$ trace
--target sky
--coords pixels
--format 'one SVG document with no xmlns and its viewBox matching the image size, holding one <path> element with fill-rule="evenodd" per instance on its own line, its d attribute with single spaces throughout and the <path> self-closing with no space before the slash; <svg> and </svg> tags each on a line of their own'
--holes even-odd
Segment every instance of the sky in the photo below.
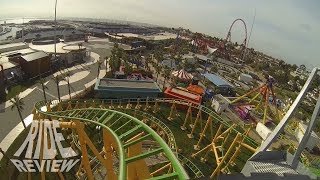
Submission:
<svg viewBox="0 0 320 180">
<path fill-rule="evenodd" d="M 249 37 L 255 10 L 256 16 L 255 21 L 248 46 L 277 58 L 282 59 L 286 62 L 299 65 L 304 64 L 310 68 L 317 66 L 320 67 L 320 58 L 318 58 L 318 42 L 320 42 L 320 0 L 270 0 L 266 1 L 248 0 L 138 0 L 58 0 L 58 18 L 73 17 L 78 17 L 121 20 L 140 22 L 171 27 L 181 27 L 214 36 L 225 38 L 230 26 L 235 19 L 240 18 L 246 22 Z M 0 0 L 0 19 L 6 18 L 25 17 L 53 17 L 54 13 L 54 0 Z M 231 39 L 232 41 L 243 42 L 244 34 L 244 25 L 238 22 L 233 26 Z"/>
</svg>

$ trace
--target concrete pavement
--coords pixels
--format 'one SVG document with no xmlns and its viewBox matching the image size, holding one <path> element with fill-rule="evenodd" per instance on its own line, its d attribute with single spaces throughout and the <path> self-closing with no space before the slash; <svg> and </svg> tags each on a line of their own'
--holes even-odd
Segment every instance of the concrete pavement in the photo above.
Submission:
<svg viewBox="0 0 320 180">
<path fill-rule="evenodd" d="M 24 129 L 22 122 L 19 122 L 15 127 L 11 129 L 9 133 L 3 138 L 0 144 L 0 146 L 4 152 L 6 152 L 12 143 Z M 26 125 L 27 126 L 32 123 L 33 118 L 33 114 L 29 114 L 26 118 L 24 118 L 24 122 Z M 85 84 L 84 86 L 87 88 L 95 84 L 96 80 L 96 78 L 91 81 Z M 104 69 L 100 70 L 99 77 L 100 78 L 104 77 L 106 75 L 106 71 L 107 70 Z M 86 90 L 84 89 L 74 92 L 71 93 L 71 98 L 84 91 Z M 61 97 L 61 100 L 65 100 L 69 99 L 69 95 L 68 94 Z M 0 160 L 4 157 L 2 156 L 4 155 L 0 154 Z M 41 91 L 43 90 L 36 87 L 34 88 Z M 47 95 L 54 96 L 47 92 L 46 93 Z M 2 132 L 1 130 L 1 134 L 2 136 Z M 56 97 L 55 99 L 57 99 Z M 36 100 L 35 102 L 37 102 Z M 28 99 L 28 96 L 27 97 Z"/>
<path fill-rule="evenodd" d="M 96 80 L 97 76 L 97 72 L 98 66 L 96 62 L 98 58 L 104 61 L 106 56 L 110 56 L 111 52 L 110 49 L 100 48 L 101 44 L 109 45 L 113 43 L 102 41 L 98 41 L 98 47 L 93 43 L 91 43 L 90 49 L 94 58 L 94 62 L 90 62 L 87 66 L 81 65 L 76 66 L 68 69 L 71 73 L 75 74 L 79 72 L 87 71 L 91 72 L 80 79 L 74 79 L 71 85 L 71 95 L 73 96 L 94 84 Z M 0 141 L 2 142 L 6 136 L 10 136 L 12 139 L 13 135 L 11 134 L 19 134 L 19 129 L 19 123 L 22 125 L 18 114 L 15 109 L 11 110 L 10 105 L 11 107 L 11 102 L 7 102 L 1 107 L 5 107 L 0 112 L 0 124 L 1 122 L 0 131 Z M 34 103 L 43 100 L 43 94 L 41 86 L 42 85 L 36 84 L 31 87 L 19 95 L 23 98 L 24 103 L 25 101 L 24 110 L 22 111 L 22 115 L 25 119 L 25 117 L 29 116 L 34 106 Z M 55 99 L 58 97 L 56 84 L 52 81 L 52 75 L 47 78 L 46 86 L 49 88 L 46 91 L 47 99 Z M 64 83 L 60 83 L 60 92 L 62 99 L 69 99 L 68 90 L 68 86 Z M 101 66 L 100 73 L 99 77 L 103 77 L 106 72 L 106 65 L 104 62 Z M 12 131 L 17 133 L 10 133 L 13 128 L 14 130 Z M 5 147 L 0 143 L 1 148 Z M 86 46 L 87 42 L 83 44 Z M 17 127 L 18 129 L 14 128 Z"/>
</svg>

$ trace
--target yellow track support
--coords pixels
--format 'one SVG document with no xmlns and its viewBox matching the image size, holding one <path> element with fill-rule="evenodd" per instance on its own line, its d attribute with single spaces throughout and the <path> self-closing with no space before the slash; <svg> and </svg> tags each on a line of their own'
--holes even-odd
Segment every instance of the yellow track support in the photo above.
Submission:
<svg viewBox="0 0 320 180">
<path fill-rule="evenodd" d="M 130 99 L 129 99 L 126 106 L 126 109 L 131 109 L 132 107 L 132 103 L 131 105 Z"/>
<path fill-rule="evenodd" d="M 183 125 L 181 127 L 182 130 L 186 130 L 187 128 L 186 129 L 186 125 L 187 123 L 189 119 L 191 124 L 192 122 L 192 110 L 191 103 L 189 103 L 187 112 Z"/>
<path fill-rule="evenodd" d="M 147 111 L 150 107 L 149 102 L 149 98 L 146 99 L 146 104 L 144 110 Z"/>
<path fill-rule="evenodd" d="M 137 100 L 137 105 L 136 103 L 135 109 L 140 109 L 141 107 L 140 103 L 140 99 Z"/>
<path fill-rule="evenodd" d="M 220 171 L 223 164 L 226 160 L 229 155 L 232 151 L 234 147 L 236 144 L 236 143 L 241 136 L 239 133 L 238 133 L 230 146 L 226 153 L 223 157 L 219 164 L 217 164 L 217 166 L 213 173 L 211 174 L 210 178 L 212 178 L 216 176 Z"/>
<path fill-rule="evenodd" d="M 176 107 L 176 103 L 174 99 L 173 101 L 169 115 L 168 120 L 172 121 L 173 120 L 174 112 L 177 113 Z"/>
<path fill-rule="evenodd" d="M 143 158 L 134 162 L 129 163 L 127 166 L 127 178 L 128 180 L 145 179 L 151 178 L 151 176 L 147 165 Z M 128 158 L 136 156 L 141 154 L 142 152 L 142 142 L 140 142 L 128 147 L 127 158 L 128 156 Z M 141 137 L 142 135 L 142 133 L 141 133 L 128 140 L 127 143 L 135 140 Z"/>
<path fill-rule="evenodd" d="M 159 109 L 158 100 L 155 100 L 154 106 L 153 113 L 156 113 Z"/>
<path fill-rule="evenodd" d="M 208 120 L 207 118 L 206 124 L 203 130 L 200 134 L 200 137 L 196 145 L 194 145 L 194 149 L 197 150 L 199 150 L 201 142 L 203 139 L 203 137 L 205 137 L 206 130 L 210 127 L 210 132 L 211 138 L 210 136 L 211 140 L 213 137 L 212 122 L 212 117 L 210 116 L 208 116 Z"/>
<path fill-rule="evenodd" d="M 202 113 L 200 112 L 202 112 L 200 108 L 199 111 L 198 111 L 196 119 L 194 123 L 191 127 L 192 127 L 192 130 L 190 134 L 188 134 L 188 135 L 189 138 L 193 138 L 193 136 L 195 129 L 198 123 L 199 124 L 200 122 L 201 132 L 202 130 Z"/>
</svg>

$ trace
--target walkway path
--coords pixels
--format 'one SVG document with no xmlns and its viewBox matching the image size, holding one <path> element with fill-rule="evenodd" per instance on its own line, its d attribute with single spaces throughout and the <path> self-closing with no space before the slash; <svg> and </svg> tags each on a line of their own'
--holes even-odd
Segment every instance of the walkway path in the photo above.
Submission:
<svg viewBox="0 0 320 180">
<path fill-rule="evenodd" d="M 6 152 L 10 146 L 18 136 L 24 129 L 22 122 L 21 122 L 13 128 L 4 138 L 1 142 L 0 145 L 0 146 L 4 152 Z M 24 121 L 27 127 L 32 122 L 33 118 L 33 114 L 29 114 L 24 120 Z M 87 88 L 93 85 L 96 81 L 96 79 L 93 79 L 93 80 L 85 84 L 84 86 Z M 104 69 L 102 70 L 100 70 L 99 78 L 101 78 L 105 76 L 106 74 L 106 70 Z M 84 91 L 86 90 L 84 89 L 82 90 L 81 90 L 71 93 L 71 98 Z M 61 100 L 65 100 L 69 99 L 69 95 L 68 94 L 61 97 Z M 3 157 L 2 153 L 1 155 L 0 153 L 0 162 Z M 38 89 L 36 86 L 34 89 Z M 42 89 L 39 89 L 40 90 L 42 91 Z"/>
<path fill-rule="evenodd" d="M 71 85 L 71 95 L 72 97 L 81 92 L 85 89 L 91 86 L 95 83 L 97 76 L 97 70 L 98 66 L 96 62 L 99 59 L 105 61 L 105 56 L 110 56 L 111 52 L 110 49 L 104 49 L 91 47 L 90 49 L 92 58 L 88 59 L 88 62 L 84 64 L 78 65 L 68 69 L 71 73 L 81 75 L 73 78 Z M 0 105 L 0 142 L 0 147 L 6 150 L 9 141 L 11 143 L 14 138 L 22 131 L 23 127 L 16 109 L 11 110 L 10 106 L 13 105 L 8 101 Z M 40 84 L 36 84 L 31 87 L 25 91 L 20 93 L 20 97 L 23 97 L 23 101 L 25 102 L 24 109 L 22 112 L 22 116 L 25 118 L 30 115 L 30 113 L 32 110 L 35 102 L 43 100 L 43 92 Z M 57 99 L 57 88 L 55 84 L 52 79 L 53 76 L 49 76 L 46 83 L 45 83 L 48 88 L 46 91 L 47 99 L 50 100 Z M 69 99 L 68 90 L 68 86 L 64 82 L 59 85 L 60 92 L 62 99 Z M 104 76 L 106 72 L 106 65 L 107 64 L 103 63 L 100 70 L 99 77 L 100 78 Z M 62 73 L 60 71 L 59 73 L 55 73 L 55 75 Z M 84 72 L 82 71 L 87 71 L 91 73 Z M 100 43 L 104 43 L 101 40 Z M 109 44 L 111 43 L 105 42 Z M 16 134 L 16 136 L 13 135 Z"/>
<path fill-rule="evenodd" d="M 95 84 L 97 76 L 97 68 L 98 68 L 96 63 L 98 59 L 104 61 L 101 67 L 99 74 L 99 78 L 105 77 L 106 72 L 110 69 L 109 65 L 105 59 L 106 56 L 110 56 L 112 50 L 105 48 L 108 47 L 113 47 L 109 44 L 113 45 L 108 40 L 104 40 L 100 38 L 96 39 L 95 37 L 94 41 L 98 42 L 98 46 L 96 47 L 94 42 L 92 41 L 88 43 L 83 43 L 91 52 L 91 58 L 87 59 L 86 63 L 69 68 L 67 70 L 63 70 L 54 74 L 55 76 L 59 74 L 63 73 L 67 71 L 74 73 L 74 77 L 72 77 L 71 90 L 72 88 L 71 97 L 73 97 L 82 92 L 86 89 Z M 12 111 L 10 107 L 12 104 L 8 101 L 0 105 L 0 142 L 0 148 L 6 152 L 9 147 L 16 138 L 24 129 L 19 117 L 15 109 Z M 22 97 L 25 104 L 22 114 L 24 118 L 24 122 L 28 125 L 32 122 L 33 115 L 29 113 L 32 111 L 35 102 L 42 101 L 43 99 L 43 92 L 41 86 L 38 84 L 36 84 L 25 91 L 20 93 L 20 97 Z M 57 99 L 57 93 L 56 86 L 52 79 L 53 76 L 49 76 L 45 85 L 49 88 L 46 90 L 47 100 Z M 63 100 L 69 99 L 68 88 L 66 83 L 61 82 L 59 85 L 60 88 L 61 98 Z M 105 43 L 106 44 L 103 49 L 99 45 Z M 2 154 L 0 154 L 0 161 L 2 158 Z"/>
</svg>

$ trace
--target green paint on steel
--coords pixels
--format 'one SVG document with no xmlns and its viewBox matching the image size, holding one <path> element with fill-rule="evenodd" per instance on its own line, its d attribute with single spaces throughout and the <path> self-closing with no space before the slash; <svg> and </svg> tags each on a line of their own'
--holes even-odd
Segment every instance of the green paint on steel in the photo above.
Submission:
<svg viewBox="0 0 320 180">
<path fill-rule="evenodd" d="M 140 124 L 131 129 L 119 136 L 119 138 L 123 140 L 123 138 L 124 138 L 134 132 L 142 128 L 142 125 Z"/>
<path fill-rule="evenodd" d="M 111 120 L 116 114 L 117 113 L 113 113 L 109 116 L 107 116 L 109 117 L 105 119 L 102 123 L 105 124 Z"/>
<path fill-rule="evenodd" d="M 125 144 L 124 145 L 125 150 L 126 148 L 140 142 L 150 137 L 151 135 L 152 134 L 148 134 L 146 135 L 145 135 L 135 140 L 129 142 Z"/>
<path fill-rule="evenodd" d="M 146 158 L 150 156 L 151 156 L 161 153 L 163 150 L 163 148 L 157 148 L 159 149 L 155 149 L 139 155 L 132 157 L 128 158 L 125 160 L 127 164 L 128 164 L 135 161 Z"/>
<path fill-rule="evenodd" d="M 165 179 L 171 180 L 179 177 L 177 173 L 173 172 L 175 173 L 167 174 L 165 174 L 161 176 L 155 177 L 148 179 L 149 180 L 167 180 Z"/>
<path fill-rule="evenodd" d="M 104 112 L 102 116 L 100 116 L 100 118 L 96 121 L 100 122 L 105 119 L 108 114 L 108 112 Z M 104 124 L 104 123 L 103 122 L 103 124 Z"/>
<path fill-rule="evenodd" d="M 179 179 L 188 179 L 188 175 L 187 174 L 178 160 L 168 146 L 161 137 L 148 126 L 137 119 L 133 117 L 122 112 L 117 111 L 108 109 L 103 109 L 105 111 L 115 113 L 121 115 L 121 116 L 118 120 L 122 117 L 125 117 L 129 119 L 134 121 L 136 124 L 140 124 L 136 127 L 142 128 L 150 134 L 156 142 L 158 142 L 161 147 L 169 160 L 171 163 L 174 170 L 177 174 L 177 177 L 179 177 Z M 122 144 L 120 139 L 114 131 L 109 127 L 104 124 L 92 120 L 76 117 L 69 117 L 58 115 L 59 111 L 55 112 L 46 112 L 41 110 L 41 107 L 45 106 L 45 102 L 36 102 L 35 107 L 39 113 L 49 116 L 57 118 L 57 119 L 62 118 L 72 120 L 76 120 L 93 123 L 102 127 L 109 131 L 116 141 L 117 144 L 119 149 L 119 174 L 118 178 L 122 180 L 123 178 L 124 180 L 127 174 L 126 171 L 126 166 L 127 164 L 125 160 L 126 154 L 124 150 L 123 144 Z M 88 110 L 100 110 L 102 109 L 95 108 L 86 108 L 82 109 L 74 109 L 69 112 L 80 110 L 80 112 Z M 65 110 L 68 111 L 70 110 Z"/>
<path fill-rule="evenodd" d="M 227 121 L 223 120 L 220 116 L 210 109 L 202 105 L 197 105 L 192 103 L 188 101 L 183 100 L 179 100 L 170 98 L 149 98 L 148 101 L 149 103 L 153 103 L 156 101 L 159 103 L 163 102 L 168 103 L 172 102 L 174 99 L 176 103 L 184 104 L 187 105 L 191 103 L 191 105 L 193 108 L 200 109 L 205 113 L 213 118 L 213 120 L 217 121 L 222 124 L 227 128 L 231 126 Z M 93 101 L 98 102 L 104 102 L 105 104 L 112 101 L 114 103 L 112 104 L 129 102 L 132 103 L 136 103 L 139 101 L 140 104 L 146 103 L 147 98 L 143 99 L 139 98 L 128 98 L 126 99 L 96 99 Z M 254 146 L 252 147 L 257 147 L 258 145 L 253 139 L 247 136 L 245 136 L 246 141 L 247 139 L 248 144 Z M 84 100 L 69 100 L 64 102 L 71 102 L 71 104 L 76 104 L 77 101 L 78 101 L 82 103 L 86 100 Z M 240 132 L 234 128 L 232 128 L 232 130 L 233 132 L 242 134 L 242 132 Z"/>
<path fill-rule="evenodd" d="M 118 132 L 120 129 L 124 127 L 132 121 L 130 120 L 128 121 L 115 130 L 114 131 L 114 132 Z"/>
</svg>

